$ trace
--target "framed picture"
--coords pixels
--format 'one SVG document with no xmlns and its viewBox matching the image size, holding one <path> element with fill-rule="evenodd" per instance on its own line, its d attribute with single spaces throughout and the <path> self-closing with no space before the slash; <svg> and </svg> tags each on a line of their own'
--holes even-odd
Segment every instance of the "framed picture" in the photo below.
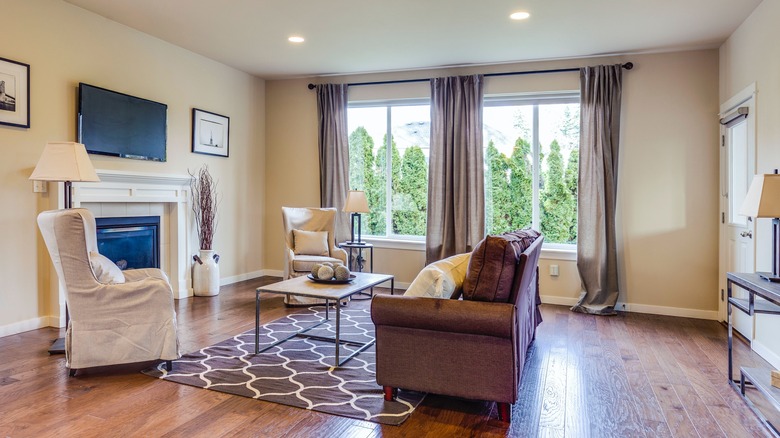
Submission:
<svg viewBox="0 0 780 438">
<path fill-rule="evenodd" d="M 0 58 L 0 124 L 26 128 L 30 128 L 30 65 L 21 63 L 3 58 Z"/>
<path fill-rule="evenodd" d="M 227 157 L 229 156 L 229 117 L 194 108 L 193 111 L 193 139 L 192 152 L 197 153 Z"/>
</svg>

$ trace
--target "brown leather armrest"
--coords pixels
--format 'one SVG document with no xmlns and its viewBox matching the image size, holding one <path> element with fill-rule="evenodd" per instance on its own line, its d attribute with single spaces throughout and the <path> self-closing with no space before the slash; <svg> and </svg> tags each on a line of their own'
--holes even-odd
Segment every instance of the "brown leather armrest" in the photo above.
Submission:
<svg viewBox="0 0 780 438">
<path fill-rule="evenodd" d="M 372 320 L 376 326 L 392 326 L 426 330 L 472 334 L 507 338 L 511 338 L 514 331 L 515 309 L 514 304 L 455 300 L 415 297 L 376 295 L 373 299 L 371 305 L 371 314 Z"/>
</svg>

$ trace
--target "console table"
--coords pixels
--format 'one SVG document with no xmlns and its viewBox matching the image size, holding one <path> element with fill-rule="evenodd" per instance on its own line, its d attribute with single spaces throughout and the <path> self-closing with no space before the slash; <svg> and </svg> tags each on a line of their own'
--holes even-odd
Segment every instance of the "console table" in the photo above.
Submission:
<svg viewBox="0 0 780 438">
<path fill-rule="evenodd" d="M 780 283 L 775 283 L 762 279 L 757 273 L 727 273 L 727 290 L 728 294 L 727 309 L 728 331 L 728 362 L 729 384 L 737 390 L 750 408 L 776 437 L 780 437 L 780 432 L 746 396 L 745 391 L 746 384 L 751 384 L 768 400 L 775 409 L 780 410 L 780 389 L 771 385 L 771 370 L 756 368 L 740 367 L 740 380 L 733 379 L 733 362 L 732 353 L 733 331 L 731 314 L 733 307 L 749 315 L 760 314 L 773 314 L 780 315 Z M 748 299 L 732 297 L 732 285 L 737 285 L 748 292 Z M 755 302 L 756 295 L 766 300 Z"/>
</svg>

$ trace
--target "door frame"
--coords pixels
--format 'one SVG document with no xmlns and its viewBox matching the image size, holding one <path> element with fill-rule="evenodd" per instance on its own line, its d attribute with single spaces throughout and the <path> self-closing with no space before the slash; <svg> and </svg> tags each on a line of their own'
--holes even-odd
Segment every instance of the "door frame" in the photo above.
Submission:
<svg viewBox="0 0 780 438">
<path fill-rule="evenodd" d="M 726 314 L 727 308 L 726 301 L 726 275 L 728 263 L 728 225 L 725 218 L 728 213 L 728 198 L 727 194 L 729 165 L 728 150 L 725 144 L 725 139 L 728 127 L 720 124 L 720 139 L 719 150 L 720 154 L 719 179 L 719 215 L 718 219 L 719 227 L 719 248 L 718 307 L 718 314 L 721 321 L 726 321 Z M 740 107 L 748 106 L 747 127 L 748 147 L 752 148 L 752 158 L 754 171 L 757 165 L 756 154 L 757 150 L 756 135 L 756 108 L 755 97 L 757 92 L 756 84 L 754 82 L 720 105 L 719 117 L 724 117 L 735 111 Z M 755 240 L 753 240 L 752 253 L 755 264 Z M 755 221 L 749 221 L 747 226 L 755 228 Z M 756 230 L 751 229 L 754 235 Z"/>
</svg>

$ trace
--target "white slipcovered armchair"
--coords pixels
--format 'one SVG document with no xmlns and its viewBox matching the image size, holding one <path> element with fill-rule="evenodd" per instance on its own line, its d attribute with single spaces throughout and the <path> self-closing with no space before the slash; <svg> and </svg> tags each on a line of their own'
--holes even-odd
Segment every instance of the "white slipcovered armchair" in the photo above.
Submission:
<svg viewBox="0 0 780 438">
<path fill-rule="evenodd" d="M 172 290 L 165 273 L 158 269 L 140 269 L 121 271 L 110 260 L 98 254 L 95 219 L 89 210 L 77 208 L 42 212 L 38 217 L 38 224 L 59 278 L 60 287 L 64 290 L 70 318 L 68 323 L 65 341 L 66 360 L 71 376 L 78 369 L 91 367 L 165 359 L 170 370 L 171 360 L 180 358 Z"/>
<path fill-rule="evenodd" d="M 284 279 L 306 275 L 310 273 L 315 264 L 327 261 L 337 264 L 346 264 L 347 258 L 347 253 L 335 244 L 335 208 L 302 208 L 282 207 L 283 221 L 285 236 L 285 256 Z M 325 302 L 321 300 L 294 297 L 290 297 L 286 303 L 293 305 L 304 305 Z M 327 233 L 322 240 L 323 235 L 315 232 L 323 232 Z M 296 233 L 299 237 L 296 243 Z"/>
</svg>

